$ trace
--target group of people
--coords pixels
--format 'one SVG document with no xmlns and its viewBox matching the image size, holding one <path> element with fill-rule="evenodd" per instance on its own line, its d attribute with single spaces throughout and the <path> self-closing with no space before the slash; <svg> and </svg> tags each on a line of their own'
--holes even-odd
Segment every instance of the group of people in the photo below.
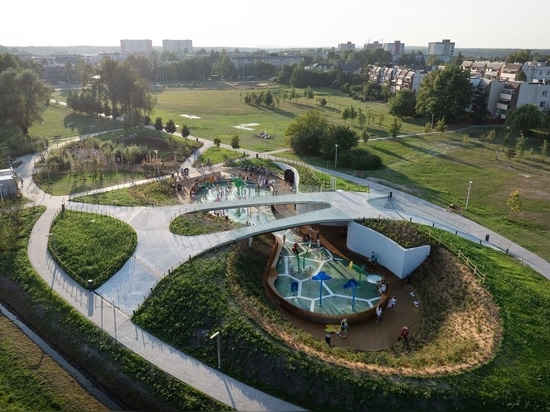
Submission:
<svg viewBox="0 0 550 412">
<path fill-rule="evenodd" d="M 383 277 L 382 276 L 381 280 L 377 281 L 376 286 L 379 295 L 385 294 L 386 293 L 388 288 L 387 284 L 387 280 Z"/>
</svg>

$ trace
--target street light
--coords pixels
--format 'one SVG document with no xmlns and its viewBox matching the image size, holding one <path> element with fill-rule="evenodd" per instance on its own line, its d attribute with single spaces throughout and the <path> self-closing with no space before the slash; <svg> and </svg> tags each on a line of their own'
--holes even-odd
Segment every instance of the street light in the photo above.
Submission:
<svg viewBox="0 0 550 412">
<path fill-rule="evenodd" d="M 467 211 L 470 195 L 471 188 L 473 181 L 472 183 L 472 179 L 471 181 L 470 179 L 467 193 L 467 198 L 465 208 Z"/>
<path fill-rule="evenodd" d="M 217 346 L 218 364 L 218 369 L 221 369 L 221 347 L 220 336 L 220 332 L 218 331 L 211 335 L 210 338 L 211 339 L 217 338 Z"/>
<path fill-rule="evenodd" d="M 334 167 L 337 168 L 337 162 L 338 148 L 338 144 L 335 144 L 335 150 L 336 148 L 335 155 L 335 163 Z"/>
</svg>

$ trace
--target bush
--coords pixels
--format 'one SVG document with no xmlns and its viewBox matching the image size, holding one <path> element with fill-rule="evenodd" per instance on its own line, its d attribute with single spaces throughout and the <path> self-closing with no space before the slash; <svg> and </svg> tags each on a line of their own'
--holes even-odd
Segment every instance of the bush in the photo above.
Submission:
<svg viewBox="0 0 550 412">
<path fill-rule="evenodd" d="M 348 168 L 358 170 L 373 170 L 381 168 L 383 165 L 381 158 L 379 156 L 372 154 L 368 151 L 364 149 L 355 148 L 344 152 L 340 155 L 341 164 L 345 164 Z"/>
</svg>

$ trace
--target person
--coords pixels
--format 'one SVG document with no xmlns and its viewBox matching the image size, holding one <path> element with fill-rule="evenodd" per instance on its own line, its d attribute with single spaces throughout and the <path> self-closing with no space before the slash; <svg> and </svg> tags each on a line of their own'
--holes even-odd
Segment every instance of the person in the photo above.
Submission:
<svg viewBox="0 0 550 412">
<path fill-rule="evenodd" d="M 388 308 L 394 309 L 396 303 L 396 299 L 395 296 L 392 296 L 388 302 L 387 307 Z"/>
<path fill-rule="evenodd" d="M 408 340 L 408 336 L 409 330 L 407 326 L 404 326 L 402 329 L 401 333 L 398 339 L 399 340 L 404 339 L 406 341 Z"/>
<path fill-rule="evenodd" d="M 382 282 L 379 287 L 378 291 L 379 295 L 386 293 L 387 289 L 387 284 L 384 282 Z"/>
<path fill-rule="evenodd" d="M 331 338 L 332 334 L 331 333 L 327 333 L 325 336 L 325 341 L 329 346 L 333 346 L 331 344 Z"/>
<path fill-rule="evenodd" d="M 376 318 L 377 316 L 376 323 L 382 321 L 382 309 L 379 304 L 376 308 Z"/>
<path fill-rule="evenodd" d="M 343 338 L 345 338 L 347 334 L 348 327 L 347 318 L 343 318 L 340 324 L 340 331 L 336 333 Z"/>
<path fill-rule="evenodd" d="M 285 244 L 286 240 L 286 233 L 284 233 L 282 237 L 282 241 L 283 245 Z"/>
</svg>

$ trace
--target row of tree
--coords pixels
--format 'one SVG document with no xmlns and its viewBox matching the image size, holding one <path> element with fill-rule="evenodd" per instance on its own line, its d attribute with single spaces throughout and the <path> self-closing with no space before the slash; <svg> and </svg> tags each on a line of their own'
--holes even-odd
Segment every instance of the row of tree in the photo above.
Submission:
<svg viewBox="0 0 550 412">
<path fill-rule="evenodd" d="M 76 112 L 84 113 L 88 115 L 101 114 L 115 118 L 121 116 L 134 119 L 137 124 L 143 124 L 145 117 L 151 113 L 156 102 L 149 90 L 147 81 L 139 75 L 138 71 L 127 62 L 120 63 L 110 59 L 104 59 L 94 71 L 89 73 L 85 86 L 78 91 L 70 91 L 67 97 L 67 106 Z"/>
</svg>

